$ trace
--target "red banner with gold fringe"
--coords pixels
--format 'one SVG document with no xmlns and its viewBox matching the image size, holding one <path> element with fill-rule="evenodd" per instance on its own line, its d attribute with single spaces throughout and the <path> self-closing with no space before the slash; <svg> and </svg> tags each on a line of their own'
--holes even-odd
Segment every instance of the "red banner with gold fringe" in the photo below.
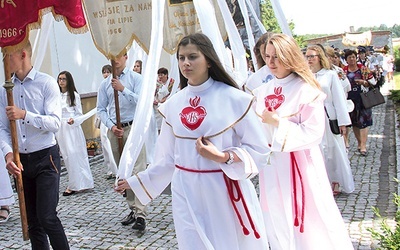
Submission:
<svg viewBox="0 0 400 250">
<path fill-rule="evenodd" d="M 27 1 L 17 0 L 0 0 L 0 46 L 4 51 L 8 47 L 15 46 L 17 47 L 29 38 L 29 31 L 40 27 L 42 16 L 47 13 L 52 12 L 55 19 L 58 21 L 64 20 L 65 23 L 70 32 L 75 33 L 83 33 L 87 31 L 87 28 L 82 5 L 81 0 L 31 0 Z"/>
</svg>

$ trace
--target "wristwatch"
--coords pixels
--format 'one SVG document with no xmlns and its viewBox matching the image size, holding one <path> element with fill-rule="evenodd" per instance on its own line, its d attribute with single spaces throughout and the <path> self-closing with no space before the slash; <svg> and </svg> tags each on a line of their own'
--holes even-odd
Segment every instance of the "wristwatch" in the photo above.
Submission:
<svg viewBox="0 0 400 250">
<path fill-rule="evenodd" d="M 230 151 L 227 152 L 229 156 L 228 160 L 224 163 L 228 165 L 229 165 L 233 163 L 234 161 L 234 156 L 232 152 Z"/>
</svg>

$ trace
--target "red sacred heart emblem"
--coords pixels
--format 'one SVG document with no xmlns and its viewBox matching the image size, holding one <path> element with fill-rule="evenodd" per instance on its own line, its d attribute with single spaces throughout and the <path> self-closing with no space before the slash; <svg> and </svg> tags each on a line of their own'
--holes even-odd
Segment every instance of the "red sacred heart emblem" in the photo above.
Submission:
<svg viewBox="0 0 400 250">
<path fill-rule="evenodd" d="M 265 102 L 265 107 L 267 108 L 271 107 L 276 110 L 285 100 L 285 96 L 281 94 L 282 92 L 282 87 L 275 87 L 274 89 L 274 93 L 276 94 L 269 95 L 264 98 Z"/>
<path fill-rule="evenodd" d="M 196 96 L 194 99 L 190 98 L 190 106 L 183 109 L 182 110 L 180 114 L 180 118 L 182 123 L 186 128 L 190 130 L 194 130 L 198 128 L 201 124 L 205 118 L 207 114 L 206 109 L 202 106 L 198 106 L 201 98 Z"/>
</svg>

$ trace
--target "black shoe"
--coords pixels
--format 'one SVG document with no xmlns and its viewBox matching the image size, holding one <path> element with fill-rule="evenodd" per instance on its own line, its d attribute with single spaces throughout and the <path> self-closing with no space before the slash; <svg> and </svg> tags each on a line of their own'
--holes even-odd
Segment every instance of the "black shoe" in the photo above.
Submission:
<svg viewBox="0 0 400 250">
<path fill-rule="evenodd" d="M 65 191 L 64 193 L 63 191 L 63 196 L 68 196 L 72 195 L 76 193 L 76 191 L 68 191 L 70 192 Z"/>
<path fill-rule="evenodd" d="M 117 177 L 113 174 L 108 174 L 106 177 L 107 180 L 111 180 L 116 178 Z"/>
<path fill-rule="evenodd" d="M 135 215 L 133 211 L 131 211 L 121 222 L 122 225 L 127 225 L 131 224 L 136 221 L 136 219 Z"/>
<path fill-rule="evenodd" d="M 145 219 L 141 217 L 138 217 L 136 220 L 135 224 L 132 227 L 132 229 L 141 231 L 145 230 L 146 226 Z"/>
</svg>

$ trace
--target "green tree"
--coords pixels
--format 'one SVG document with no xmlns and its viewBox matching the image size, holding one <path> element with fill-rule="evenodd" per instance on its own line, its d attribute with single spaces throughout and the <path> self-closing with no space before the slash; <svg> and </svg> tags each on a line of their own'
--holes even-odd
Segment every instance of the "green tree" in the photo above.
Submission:
<svg viewBox="0 0 400 250">
<path fill-rule="evenodd" d="M 399 72 L 400 72 L 400 45 L 396 46 L 393 48 L 395 61 L 394 64 L 395 62 L 396 71 Z"/>
<path fill-rule="evenodd" d="M 270 0 L 262 0 L 261 3 L 261 21 L 267 31 L 276 33 L 280 33 L 282 32 L 274 13 Z"/>
<path fill-rule="evenodd" d="M 393 37 L 396 38 L 400 37 L 400 25 L 394 24 L 391 30 L 393 34 Z"/>
<path fill-rule="evenodd" d="M 358 32 L 364 32 L 369 30 L 374 31 L 383 30 L 390 31 L 392 32 L 392 36 L 393 38 L 397 38 L 400 37 L 400 26 L 396 24 L 393 25 L 393 27 L 388 27 L 388 26 L 384 24 L 380 24 L 379 26 L 367 27 L 361 27 L 356 30 Z"/>
<path fill-rule="evenodd" d="M 378 30 L 388 30 L 390 29 L 386 26 L 388 25 L 382 24 L 378 27 Z"/>
<path fill-rule="evenodd" d="M 261 14 L 261 21 L 267 31 L 273 32 L 276 33 L 281 33 L 282 31 L 277 20 L 270 0 L 261 0 L 260 4 Z M 288 24 L 291 31 L 293 35 L 293 37 L 299 45 L 300 47 L 304 47 L 305 46 L 305 42 L 304 36 L 298 36 L 293 33 L 294 27 L 295 29 L 295 24 L 290 20 Z"/>
</svg>

